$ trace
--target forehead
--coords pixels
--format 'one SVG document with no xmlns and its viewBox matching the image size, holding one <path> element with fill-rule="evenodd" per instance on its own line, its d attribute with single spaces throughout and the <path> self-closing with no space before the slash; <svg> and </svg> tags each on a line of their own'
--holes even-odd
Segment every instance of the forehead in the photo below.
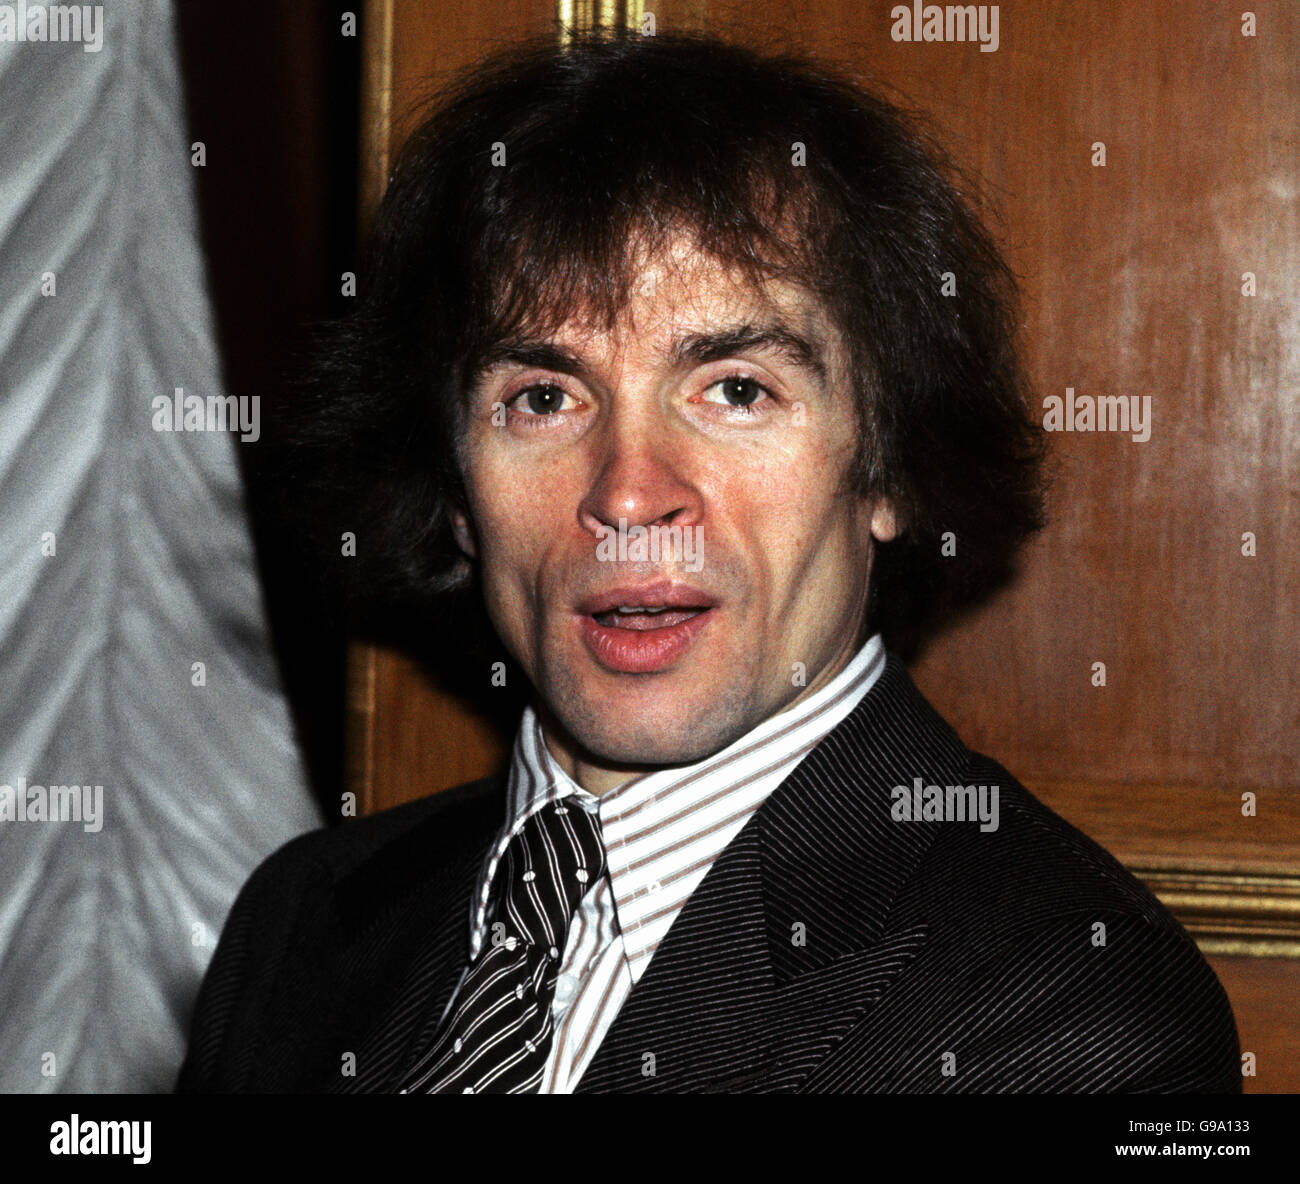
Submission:
<svg viewBox="0 0 1300 1184">
<path fill-rule="evenodd" d="M 829 327 L 825 310 L 809 290 L 791 281 L 773 277 L 758 279 L 695 249 L 689 241 L 676 237 L 668 249 L 649 256 L 644 250 L 635 254 L 632 265 L 633 287 L 617 328 L 647 340 L 669 337 L 686 325 L 735 323 L 739 321 L 782 321 L 797 331 L 824 337 Z"/>
<path fill-rule="evenodd" d="M 827 307 L 805 285 L 777 276 L 757 276 L 699 250 L 690 237 L 678 234 L 656 249 L 637 244 L 629 247 L 626 294 L 616 310 L 599 314 L 578 308 L 565 319 L 525 318 L 512 338 L 516 341 L 544 343 L 574 355 L 691 357 L 691 343 L 712 342 L 715 353 L 729 339 L 737 349 L 770 348 L 823 375 L 829 362 L 838 355 L 839 339 Z"/>
</svg>

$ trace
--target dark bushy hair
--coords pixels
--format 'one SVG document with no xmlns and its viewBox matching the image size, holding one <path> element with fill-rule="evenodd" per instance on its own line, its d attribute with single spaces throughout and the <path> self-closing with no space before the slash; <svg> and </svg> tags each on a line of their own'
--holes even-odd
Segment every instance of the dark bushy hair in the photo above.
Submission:
<svg viewBox="0 0 1300 1184">
<path fill-rule="evenodd" d="M 893 499 L 906 531 L 877 552 L 870 617 L 894 647 L 908 650 L 923 632 L 1004 582 L 1023 539 L 1042 525 L 1042 432 L 1030 414 L 1014 346 L 1015 284 L 997 249 L 959 192 L 960 176 L 915 118 L 827 67 L 693 36 L 587 38 L 563 48 L 548 39 L 514 47 L 478 65 L 433 101 L 396 161 L 360 271 L 356 312 L 321 335 L 302 397 L 295 403 L 290 493 L 327 554 L 338 556 L 341 531 L 357 533 L 357 556 L 341 560 L 354 599 L 374 620 L 426 621 L 445 608 L 451 588 L 475 600 L 449 529 L 446 505 L 462 496 L 456 453 L 466 380 L 485 351 L 520 327 L 544 332 L 578 313 L 612 322 L 631 291 L 633 243 L 652 248 L 685 227 L 703 249 L 755 281 L 778 275 L 802 284 L 824 301 L 850 349 L 860 424 L 856 488 Z M 941 555 L 941 538 L 956 535 L 957 557 Z M 505 145 L 507 166 L 493 167 L 496 143 Z M 947 272 L 956 294 L 943 294 Z"/>
</svg>

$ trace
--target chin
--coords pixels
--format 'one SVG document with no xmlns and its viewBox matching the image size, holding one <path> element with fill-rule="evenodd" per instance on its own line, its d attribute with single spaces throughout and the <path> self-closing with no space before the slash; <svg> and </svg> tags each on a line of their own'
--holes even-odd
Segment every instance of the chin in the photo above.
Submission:
<svg viewBox="0 0 1300 1184">
<path fill-rule="evenodd" d="M 578 738 L 585 749 L 601 762 L 613 766 L 643 766 L 658 767 L 688 764 L 701 760 L 726 746 L 727 740 L 714 744 L 695 735 L 689 737 L 645 736 L 624 732 L 616 735 L 601 734 Z"/>
<path fill-rule="evenodd" d="M 688 698 L 677 694 L 666 704 L 611 703 L 608 699 L 587 702 L 580 708 L 571 700 L 557 714 L 569 734 L 593 757 L 612 765 L 676 765 L 697 762 L 728 746 L 752 727 L 739 703 L 717 694 L 706 696 L 707 707 L 695 707 Z"/>
</svg>

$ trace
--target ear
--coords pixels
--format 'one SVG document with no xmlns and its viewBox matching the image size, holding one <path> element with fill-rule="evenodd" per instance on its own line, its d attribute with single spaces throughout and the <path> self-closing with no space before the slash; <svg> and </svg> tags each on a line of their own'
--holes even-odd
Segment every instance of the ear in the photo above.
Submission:
<svg viewBox="0 0 1300 1184">
<path fill-rule="evenodd" d="M 458 506 L 452 505 L 449 510 L 449 516 L 455 538 L 460 549 L 468 558 L 473 559 L 477 558 L 478 550 L 473 528 L 467 514 Z"/>
<path fill-rule="evenodd" d="M 871 521 L 871 534 L 877 542 L 888 542 L 897 537 L 898 531 L 897 519 L 894 508 L 891 502 L 887 500 L 882 500 L 874 506 Z"/>
</svg>

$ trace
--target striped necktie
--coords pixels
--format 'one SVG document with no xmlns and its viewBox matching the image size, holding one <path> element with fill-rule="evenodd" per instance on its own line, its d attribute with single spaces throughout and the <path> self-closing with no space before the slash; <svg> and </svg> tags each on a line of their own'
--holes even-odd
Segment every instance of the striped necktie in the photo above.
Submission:
<svg viewBox="0 0 1300 1184">
<path fill-rule="evenodd" d="M 596 817 L 562 799 L 531 814 L 510 844 L 504 857 L 505 889 L 487 933 L 491 936 L 466 974 L 457 1004 L 431 1048 L 416 1063 L 402 1092 L 531 1093 L 541 1086 L 553 1037 L 551 1008 L 568 926 L 578 903 L 604 872 L 605 855 Z"/>
</svg>

